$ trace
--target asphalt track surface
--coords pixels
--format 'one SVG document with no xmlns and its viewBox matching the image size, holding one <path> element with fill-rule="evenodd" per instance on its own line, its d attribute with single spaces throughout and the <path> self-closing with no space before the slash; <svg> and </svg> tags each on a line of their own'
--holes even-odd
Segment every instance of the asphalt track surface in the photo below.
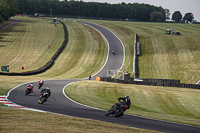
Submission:
<svg viewBox="0 0 200 133">
<path fill-rule="evenodd" d="M 51 88 L 52 93 L 47 102 L 43 104 L 38 104 L 37 101 L 39 100 L 40 90 L 37 89 L 38 81 L 33 83 L 35 87 L 34 92 L 29 95 L 25 96 L 25 88 L 27 84 L 20 85 L 10 90 L 7 94 L 7 99 L 10 101 L 28 108 L 37 109 L 53 113 L 56 113 L 76 117 L 92 119 L 112 123 L 124 125 L 137 128 L 146 129 L 164 132 L 175 133 L 200 133 L 200 128 L 181 124 L 163 121 L 146 118 L 130 115 L 125 114 L 121 117 L 117 118 L 112 116 L 105 116 L 105 110 L 98 109 L 79 104 L 66 97 L 63 91 L 65 86 L 73 82 L 81 81 L 83 80 L 65 79 L 63 80 L 51 80 L 45 81 L 43 88 L 47 86 Z M 105 65 L 97 74 L 93 75 L 92 79 L 98 76 L 104 76 L 107 74 L 107 70 L 110 69 L 112 70 L 121 68 L 124 60 L 124 49 L 120 41 L 113 33 L 106 29 L 100 26 L 94 24 L 82 22 L 93 27 L 102 33 L 107 40 L 109 45 L 108 59 Z M 116 53 L 114 56 L 112 53 L 113 49 Z"/>
<path fill-rule="evenodd" d="M 0 27 L 0 31 L 1 31 L 13 25 L 18 22 L 20 21 L 16 19 L 11 19 L 15 21 L 12 22 L 4 25 L 5 26 Z"/>
</svg>

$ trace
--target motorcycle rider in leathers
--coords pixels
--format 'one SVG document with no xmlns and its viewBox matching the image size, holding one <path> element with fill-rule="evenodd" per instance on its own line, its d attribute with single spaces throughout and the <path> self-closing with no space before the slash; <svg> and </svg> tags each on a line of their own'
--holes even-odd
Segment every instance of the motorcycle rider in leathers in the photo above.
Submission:
<svg viewBox="0 0 200 133">
<path fill-rule="evenodd" d="M 44 81 L 45 80 L 41 79 L 38 84 L 38 89 L 39 89 L 43 86 L 44 82 Z"/>
<path fill-rule="evenodd" d="M 44 95 L 44 93 L 47 93 L 47 96 L 45 102 L 48 98 L 49 96 L 50 98 L 51 92 L 49 87 L 44 88 L 46 89 L 41 90 L 41 93 L 40 98 L 38 102 L 38 103 L 42 103 L 42 99 Z"/>
<path fill-rule="evenodd" d="M 33 93 L 33 89 L 34 87 L 32 83 L 30 83 L 29 85 L 28 83 L 26 90 L 29 89 L 31 89 L 31 93 Z"/>
<path fill-rule="evenodd" d="M 119 97 L 118 100 L 120 102 L 118 102 L 111 107 L 112 108 L 108 110 L 105 115 L 108 116 L 109 114 L 113 114 L 116 109 L 121 108 L 123 107 L 121 106 L 125 106 L 126 109 L 129 109 L 131 105 L 131 102 L 129 96 L 124 96 L 126 97 Z M 120 101 L 123 100 L 122 102 Z"/>
<path fill-rule="evenodd" d="M 121 105 L 121 104 L 126 106 L 126 109 L 129 109 L 131 105 L 131 102 L 129 96 L 126 95 L 125 97 L 119 97 L 118 100 L 119 102 L 116 103 L 116 105 L 120 107 Z M 124 101 L 121 102 L 122 99 Z"/>
<path fill-rule="evenodd" d="M 47 98 L 50 97 L 51 93 L 51 92 L 49 87 L 44 88 L 46 89 L 41 90 L 41 95 L 42 95 L 47 92 L 48 94 Z"/>
</svg>

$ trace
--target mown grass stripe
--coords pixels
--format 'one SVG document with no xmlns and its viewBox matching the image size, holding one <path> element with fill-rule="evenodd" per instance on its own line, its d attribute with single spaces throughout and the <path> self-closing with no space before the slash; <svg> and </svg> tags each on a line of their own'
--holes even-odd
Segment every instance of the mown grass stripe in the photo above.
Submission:
<svg viewBox="0 0 200 133">
<path fill-rule="evenodd" d="M 80 82 L 76 82 L 66 87 L 65 92 L 67 96 L 74 100 L 83 104 L 102 109 L 106 110 L 110 108 L 113 104 L 117 102 L 118 97 L 122 97 L 126 95 L 130 97 L 132 104 L 130 109 L 125 112 L 131 114 L 158 119 L 164 120 L 193 125 L 200 126 L 200 115 L 198 110 L 200 109 L 200 97 L 199 99 L 200 90 L 196 90 L 179 88 L 155 87 L 151 86 L 133 85 L 128 85 L 112 83 L 99 82 L 95 81 L 82 81 Z M 87 99 L 84 98 L 87 97 Z"/>
</svg>

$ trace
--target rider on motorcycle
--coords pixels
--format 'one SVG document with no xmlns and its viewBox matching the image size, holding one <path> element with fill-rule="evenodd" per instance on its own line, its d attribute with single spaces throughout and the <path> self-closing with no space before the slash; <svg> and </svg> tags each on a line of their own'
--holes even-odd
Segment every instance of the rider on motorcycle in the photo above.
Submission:
<svg viewBox="0 0 200 133">
<path fill-rule="evenodd" d="M 119 102 L 115 104 L 120 105 L 122 104 L 122 105 L 125 105 L 127 109 L 129 109 L 131 105 L 131 102 L 129 96 L 127 95 L 125 97 L 120 97 L 118 99 Z M 123 100 L 122 103 L 121 100 Z M 120 103 L 119 103 L 120 102 Z"/>
<path fill-rule="evenodd" d="M 46 101 L 48 98 L 49 96 L 50 98 L 51 92 L 49 87 L 44 88 L 46 89 L 41 90 L 40 100 L 39 98 L 38 104 L 43 104 L 45 101 L 46 103 Z"/>
<path fill-rule="evenodd" d="M 32 83 L 30 83 L 29 85 L 28 83 L 26 90 L 29 89 L 31 89 L 31 93 L 33 93 L 33 89 L 34 87 Z"/>
<path fill-rule="evenodd" d="M 38 84 L 38 89 L 39 89 L 43 86 L 44 82 L 43 79 L 41 79 Z"/>
<path fill-rule="evenodd" d="M 46 89 L 41 90 L 41 93 L 42 95 L 47 92 L 48 94 L 47 98 L 50 97 L 51 93 L 50 88 L 48 87 L 44 88 Z"/>
<path fill-rule="evenodd" d="M 125 111 L 130 108 L 131 104 L 131 102 L 129 96 L 124 96 L 126 97 L 119 97 L 118 100 L 120 102 L 118 102 L 111 107 L 105 114 L 107 116 L 111 114 L 116 114 L 114 116 L 116 117 L 124 115 L 123 114 L 123 112 L 119 113 L 119 110 L 117 113 L 116 111 L 120 109 L 124 110 Z M 122 102 L 120 101 L 123 100 Z"/>
</svg>

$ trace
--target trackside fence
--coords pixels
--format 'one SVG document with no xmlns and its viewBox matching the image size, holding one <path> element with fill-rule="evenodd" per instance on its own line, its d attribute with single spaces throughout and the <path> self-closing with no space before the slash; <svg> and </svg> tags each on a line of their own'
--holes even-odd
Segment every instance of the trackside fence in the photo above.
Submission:
<svg viewBox="0 0 200 133">
<path fill-rule="evenodd" d="M 59 20 L 62 25 L 63 25 L 64 33 L 64 38 L 65 38 L 61 46 L 58 50 L 53 56 L 50 61 L 48 61 L 45 65 L 41 67 L 36 70 L 35 70 L 24 72 L 15 73 L 17 72 L 0 72 L 0 75 L 4 75 L 15 76 L 25 76 L 39 74 L 44 72 L 50 68 L 51 68 L 55 61 L 66 46 L 68 42 L 68 33 L 66 25 L 61 21 Z"/>
<path fill-rule="evenodd" d="M 140 48 L 139 37 L 137 33 L 135 36 L 134 45 L 134 49 L 133 64 L 133 76 L 134 78 L 138 78 L 139 76 L 139 67 L 138 60 L 139 62 L 138 58 L 140 55 Z"/>
<path fill-rule="evenodd" d="M 200 85 L 192 84 L 190 84 L 180 83 L 180 80 L 166 79 L 154 79 L 138 78 L 125 78 L 124 80 L 116 79 L 109 77 L 100 77 L 100 81 L 109 82 L 117 83 L 128 84 L 144 85 L 153 86 L 157 86 L 170 87 L 187 88 L 196 89 L 200 89 Z"/>
</svg>

